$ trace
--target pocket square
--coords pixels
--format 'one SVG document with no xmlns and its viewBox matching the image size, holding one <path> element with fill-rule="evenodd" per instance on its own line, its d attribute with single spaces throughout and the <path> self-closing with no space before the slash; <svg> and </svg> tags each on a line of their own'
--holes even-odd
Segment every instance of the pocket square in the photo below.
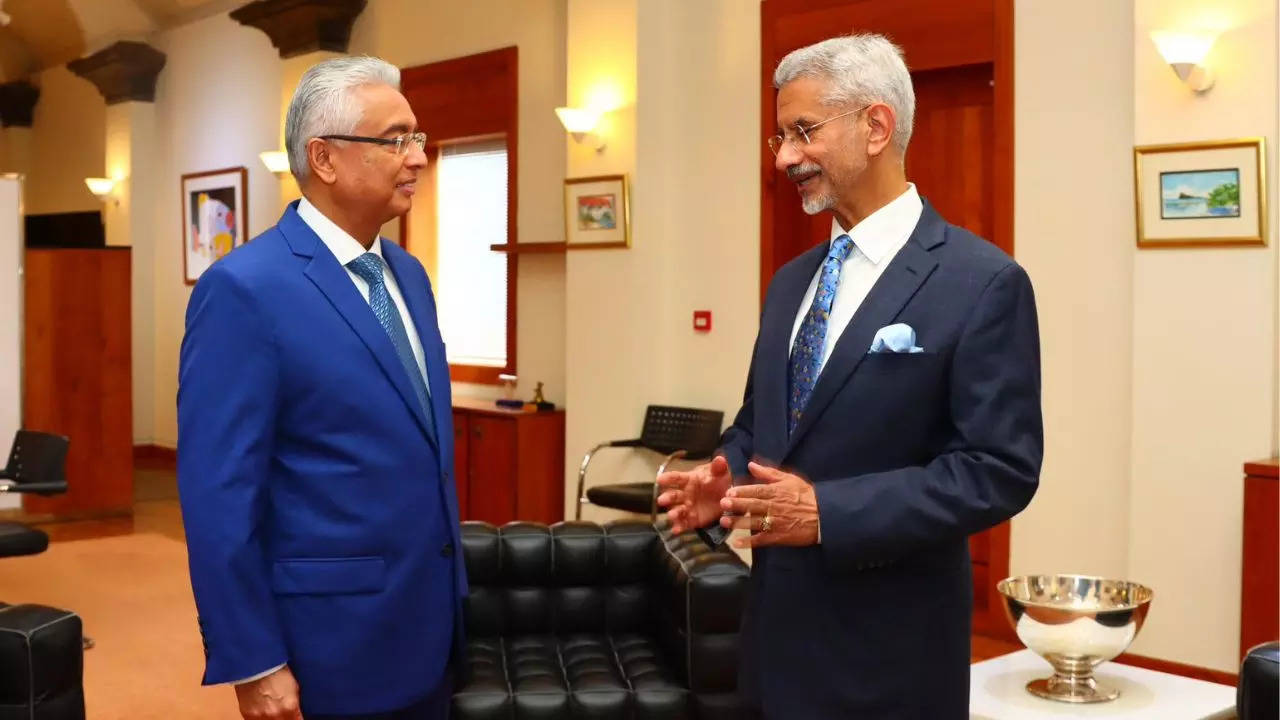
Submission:
<svg viewBox="0 0 1280 720">
<path fill-rule="evenodd" d="M 868 353 L 923 353 L 923 348 L 915 345 L 916 335 L 912 327 L 903 322 L 883 327 L 877 331 Z"/>
</svg>

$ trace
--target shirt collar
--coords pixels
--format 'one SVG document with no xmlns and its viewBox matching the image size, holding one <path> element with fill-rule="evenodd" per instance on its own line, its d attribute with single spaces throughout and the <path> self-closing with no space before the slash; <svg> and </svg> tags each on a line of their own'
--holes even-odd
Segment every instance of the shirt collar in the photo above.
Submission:
<svg viewBox="0 0 1280 720">
<path fill-rule="evenodd" d="M 909 182 L 907 189 L 899 196 L 864 219 L 848 231 L 842 229 L 837 221 L 832 221 L 831 240 L 847 233 L 857 248 L 875 264 L 879 265 L 890 252 L 902 244 L 910 236 L 918 222 L 924 208 L 915 185 Z"/>
<path fill-rule="evenodd" d="M 327 217 L 304 197 L 300 200 L 297 210 L 299 216 L 321 239 L 341 265 L 345 266 L 368 251 L 381 257 L 381 237 L 376 237 L 368 250 L 361 244 Z"/>
</svg>

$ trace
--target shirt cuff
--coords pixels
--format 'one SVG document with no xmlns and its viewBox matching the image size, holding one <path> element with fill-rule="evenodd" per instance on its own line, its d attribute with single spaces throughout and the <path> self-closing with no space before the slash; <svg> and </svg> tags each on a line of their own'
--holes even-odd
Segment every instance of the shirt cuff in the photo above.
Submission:
<svg viewBox="0 0 1280 720">
<path fill-rule="evenodd" d="M 250 677 L 244 679 L 229 681 L 225 684 L 235 685 L 239 685 L 255 681 L 267 676 L 285 667 L 288 663 L 283 663 L 281 664 Z"/>
</svg>

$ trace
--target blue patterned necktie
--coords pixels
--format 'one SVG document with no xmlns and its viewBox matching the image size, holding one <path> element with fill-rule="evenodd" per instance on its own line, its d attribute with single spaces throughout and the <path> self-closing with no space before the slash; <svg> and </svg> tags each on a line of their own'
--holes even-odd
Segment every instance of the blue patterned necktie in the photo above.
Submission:
<svg viewBox="0 0 1280 720">
<path fill-rule="evenodd" d="M 794 342 L 789 363 L 788 434 L 793 433 L 810 398 L 820 371 L 831 309 L 838 284 L 842 266 L 854 244 L 849 235 L 843 234 L 833 240 L 823 266 L 812 303 L 802 322 Z"/>
<path fill-rule="evenodd" d="M 369 303 L 376 317 L 390 338 L 400 361 L 408 375 L 426 417 L 428 432 L 434 440 L 436 432 L 429 396 L 422 374 L 412 350 L 411 344 L 401 316 L 387 289 L 383 272 L 383 261 L 378 254 L 367 252 L 346 264 L 349 268 L 369 285 Z"/>
</svg>

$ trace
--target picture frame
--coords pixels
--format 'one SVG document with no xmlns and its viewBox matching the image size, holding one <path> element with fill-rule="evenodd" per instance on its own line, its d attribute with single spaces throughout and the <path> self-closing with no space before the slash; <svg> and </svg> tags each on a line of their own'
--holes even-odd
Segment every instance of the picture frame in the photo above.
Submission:
<svg viewBox="0 0 1280 720">
<path fill-rule="evenodd" d="M 625 174 L 565 179 L 565 206 L 566 250 L 578 250 L 612 248 L 628 248 L 630 244 L 630 218 L 628 181 Z"/>
<path fill-rule="evenodd" d="M 247 169 L 242 166 L 181 175 L 180 186 L 184 283 L 193 286 L 202 273 L 217 260 L 247 242 Z"/>
<path fill-rule="evenodd" d="M 1134 150 L 1134 168 L 1137 247 L 1147 249 L 1266 246 L 1267 242 L 1267 206 L 1264 139 L 1260 137 L 1227 140 L 1136 146 Z"/>
</svg>

